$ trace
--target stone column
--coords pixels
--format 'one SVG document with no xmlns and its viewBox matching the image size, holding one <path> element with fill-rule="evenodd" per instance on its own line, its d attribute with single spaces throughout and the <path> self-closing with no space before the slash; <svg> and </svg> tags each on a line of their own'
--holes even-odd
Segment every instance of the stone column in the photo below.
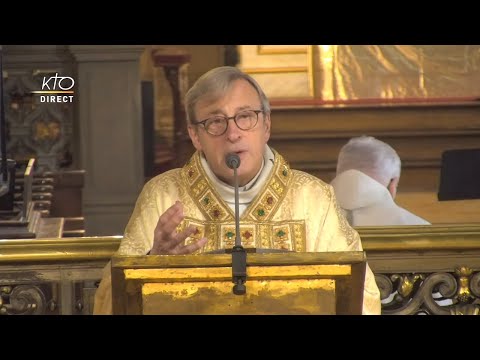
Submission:
<svg viewBox="0 0 480 360">
<path fill-rule="evenodd" d="M 70 50 L 77 61 L 77 110 L 80 163 L 80 167 L 86 170 L 84 194 L 83 200 L 86 230 L 86 235 L 122 235 L 144 181 L 143 162 L 141 102 L 140 83 L 141 85 L 139 60 L 145 46 L 133 45 L 69 45 Z"/>
</svg>

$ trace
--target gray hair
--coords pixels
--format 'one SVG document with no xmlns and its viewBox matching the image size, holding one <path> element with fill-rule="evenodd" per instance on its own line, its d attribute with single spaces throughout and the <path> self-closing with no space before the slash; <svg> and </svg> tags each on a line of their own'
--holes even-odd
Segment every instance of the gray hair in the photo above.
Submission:
<svg viewBox="0 0 480 360">
<path fill-rule="evenodd" d="M 270 106 L 269 101 L 262 89 L 256 80 L 236 67 L 226 66 L 221 66 L 213 69 L 202 75 L 194 84 L 186 94 L 185 99 L 185 108 L 188 124 L 195 120 L 195 105 L 201 100 L 207 100 L 214 102 L 223 96 L 234 81 L 239 79 L 243 79 L 247 81 L 254 87 L 258 94 L 261 102 L 262 109 L 266 114 L 270 113 Z"/>
<path fill-rule="evenodd" d="M 401 169 L 401 161 L 399 156 L 395 150 L 388 144 L 370 136 L 360 136 L 350 139 L 348 143 L 343 146 L 339 154 L 337 164 L 337 175 L 347 170 L 354 169 L 363 172 L 386 186 L 391 178 L 400 177 Z"/>
</svg>

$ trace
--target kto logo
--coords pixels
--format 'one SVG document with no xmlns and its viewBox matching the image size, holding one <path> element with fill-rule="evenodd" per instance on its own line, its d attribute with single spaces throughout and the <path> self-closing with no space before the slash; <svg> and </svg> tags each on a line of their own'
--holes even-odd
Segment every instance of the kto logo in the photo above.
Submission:
<svg viewBox="0 0 480 360">
<path fill-rule="evenodd" d="M 59 77 L 57 72 L 55 75 L 47 79 L 46 77 L 43 78 L 42 89 L 43 90 L 56 90 L 57 88 L 63 91 L 67 91 L 72 89 L 74 86 L 75 82 L 73 78 L 71 77 Z"/>
<path fill-rule="evenodd" d="M 40 96 L 40 102 L 45 103 L 45 102 L 52 103 L 73 103 L 73 96 L 74 92 L 73 89 L 75 82 L 72 77 L 63 76 L 59 76 L 56 72 L 55 76 L 47 77 L 43 77 L 42 87 L 42 91 L 34 91 L 31 93 L 40 94 L 44 94 Z M 72 95 L 65 95 L 70 94 Z"/>
</svg>

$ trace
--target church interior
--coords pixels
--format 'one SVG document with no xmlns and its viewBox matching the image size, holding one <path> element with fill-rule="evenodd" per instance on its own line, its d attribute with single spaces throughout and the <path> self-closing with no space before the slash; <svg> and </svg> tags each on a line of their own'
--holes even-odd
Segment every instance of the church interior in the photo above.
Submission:
<svg viewBox="0 0 480 360">
<path fill-rule="evenodd" d="M 2 81 L 2 191 L 0 201 L 0 315 L 36 314 L 45 315 L 92 315 L 94 297 L 104 268 L 117 250 L 141 189 L 148 180 L 170 169 L 182 167 L 194 152 L 188 133 L 183 100 L 186 91 L 203 73 L 217 66 L 236 66 L 256 79 L 271 102 L 272 131 L 269 144 L 286 158 L 292 168 L 304 171 L 329 183 L 335 176 L 337 156 L 341 147 L 353 136 L 370 135 L 388 143 L 399 153 L 402 168 L 396 203 L 429 221 L 429 226 L 357 227 L 368 262 L 374 273 L 382 298 L 382 314 L 433 315 L 480 314 L 480 184 L 480 169 L 480 45 L 77 45 L 4 45 L 0 48 Z M 458 187 L 476 186 L 471 196 L 442 197 L 449 175 L 447 164 L 468 183 L 454 183 Z M 448 156 L 454 151 L 471 152 L 471 161 L 462 167 L 451 167 L 469 159 Z M 138 263 L 118 261 L 118 270 Z M 449 304 L 442 306 L 435 296 L 439 296 Z"/>
</svg>

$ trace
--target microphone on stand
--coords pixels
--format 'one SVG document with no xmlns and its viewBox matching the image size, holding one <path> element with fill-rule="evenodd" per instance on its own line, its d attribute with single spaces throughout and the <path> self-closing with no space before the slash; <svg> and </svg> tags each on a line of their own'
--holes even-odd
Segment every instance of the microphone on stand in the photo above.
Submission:
<svg viewBox="0 0 480 360">
<path fill-rule="evenodd" d="M 246 252 L 241 243 L 240 227 L 239 222 L 239 189 L 238 183 L 237 170 L 240 165 L 240 157 L 235 153 L 231 153 L 226 155 L 225 159 L 226 165 L 234 171 L 235 208 L 235 225 L 236 231 L 235 244 L 232 249 L 232 282 L 234 283 L 233 292 L 236 295 L 244 295 L 246 292 L 246 288 L 245 284 L 247 275 L 246 272 Z"/>
</svg>

